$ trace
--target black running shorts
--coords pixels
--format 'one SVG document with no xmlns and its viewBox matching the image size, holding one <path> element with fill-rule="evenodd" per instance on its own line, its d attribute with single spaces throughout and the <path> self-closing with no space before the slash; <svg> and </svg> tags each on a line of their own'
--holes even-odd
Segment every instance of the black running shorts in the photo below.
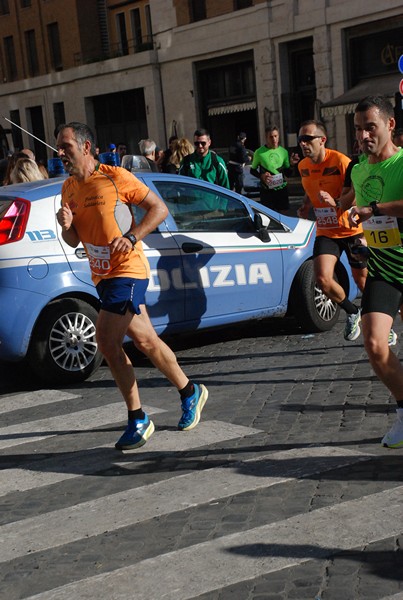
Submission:
<svg viewBox="0 0 403 600">
<path fill-rule="evenodd" d="M 359 234 L 343 238 L 332 238 L 325 236 L 317 236 L 315 241 L 313 253 L 314 257 L 328 254 L 336 257 L 339 259 L 343 251 L 346 253 L 348 261 L 351 267 L 357 269 L 362 269 L 366 268 L 366 261 L 362 259 L 359 255 L 353 253 L 351 250 L 357 243 L 357 242 L 362 236 Z"/>
</svg>

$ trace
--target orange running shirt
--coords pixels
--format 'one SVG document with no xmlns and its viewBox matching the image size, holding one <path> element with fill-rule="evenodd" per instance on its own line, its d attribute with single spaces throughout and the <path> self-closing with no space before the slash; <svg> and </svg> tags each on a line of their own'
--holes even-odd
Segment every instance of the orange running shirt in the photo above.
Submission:
<svg viewBox="0 0 403 600">
<path fill-rule="evenodd" d="M 73 213 L 73 225 L 84 247 L 89 260 L 93 281 L 95 285 L 103 278 L 126 277 L 145 279 L 149 277 L 149 266 L 148 261 L 144 254 L 141 242 L 137 242 L 133 250 L 126 253 L 116 252 L 112 254 L 110 250 L 110 244 L 114 238 L 122 236 L 132 228 L 134 220 L 130 205 L 139 205 L 149 193 L 149 188 L 138 180 L 133 174 L 123 168 L 100 164 L 91 176 L 84 181 L 77 181 L 74 177 L 70 177 L 64 182 L 62 190 L 62 205 L 69 205 Z"/>
<path fill-rule="evenodd" d="M 320 202 L 318 195 L 321 190 L 326 191 L 335 199 L 340 197 L 343 187 L 347 167 L 350 162 L 349 158 L 340 152 L 326 148 L 325 157 L 324 161 L 318 164 L 312 162 L 309 158 L 305 158 L 298 163 L 299 170 L 303 187 L 313 206 L 317 223 L 317 235 L 333 238 L 340 238 L 355 235 L 362 233 L 362 226 L 351 228 L 348 219 L 348 212 L 341 209 L 337 209 Z"/>
</svg>

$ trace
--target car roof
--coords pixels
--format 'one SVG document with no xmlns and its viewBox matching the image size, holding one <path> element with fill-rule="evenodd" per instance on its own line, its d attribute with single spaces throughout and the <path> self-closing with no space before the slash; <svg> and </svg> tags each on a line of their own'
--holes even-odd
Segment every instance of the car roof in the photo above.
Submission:
<svg viewBox="0 0 403 600">
<path fill-rule="evenodd" d="M 224 193 L 232 194 L 231 190 L 210 182 L 196 178 L 191 177 L 177 174 L 160 173 L 158 172 L 149 171 L 147 172 L 133 172 L 132 174 L 139 178 L 143 180 L 146 185 L 149 185 L 149 181 L 157 182 L 160 180 L 167 181 L 171 180 L 171 181 L 179 183 L 196 184 L 199 186 L 210 188 L 215 188 L 220 191 Z"/>
<path fill-rule="evenodd" d="M 0 187 L 0 197 L 22 197 L 30 201 L 40 200 L 45 197 L 55 196 L 61 192 L 61 188 L 67 176 L 60 177 L 47 179 L 31 182 L 15 184 Z M 215 186 L 223 192 L 231 193 L 230 190 L 205 181 L 174 174 L 158 173 L 152 171 L 144 172 L 133 172 L 132 174 L 143 181 L 147 186 L 153 181 L 163 180 L 165 181 L 170 180 L 185 183 L 193 183 L 210 188 Z"/>
<path fill-rule="evenodd" d="M 9 185 L 0 187 L 0 197 L 8 196 L 17 197 L 22 197 L 31 201 L 38 200 L 45 197 L 54 196 L 60 193 L 62 185 L 66 178 L 67 177 L 58 177 L 60 178 L 45 179 L 37 181 Z"/>
</svg>

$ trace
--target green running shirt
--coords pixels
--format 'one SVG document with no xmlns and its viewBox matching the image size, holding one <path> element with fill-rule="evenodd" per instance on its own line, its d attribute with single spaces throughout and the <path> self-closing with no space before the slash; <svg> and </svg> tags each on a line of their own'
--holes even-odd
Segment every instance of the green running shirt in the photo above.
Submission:
<svg viewBox="0 0 403 600">
<path fill-rule="evenodd" d="M 390 202 L 403 199 L 403 149 L 401 149 L 391 157 L 379 163 L 369 164 L 365 158 L 352 168 L 352 180 L 355 190 L 357 206 L 367 206 L 372 202 Z M 368 272 L 371 277 L 383 279 L 390 282 L 397 282 L 403 285 L 403 245 L 386 248 L 369 247 Z M 403 219 L 397 219 L 401 242 L 403 238 Z"/>
<path fill-rule="evenodd" d="M 269 148 L 265 145 L 260 147 L 254 152 L 253 161 L 251 167 L 253 169 L 257 169 L 260 165 L 264 171 L 268 171 L 272 174 L 275 175 L 280 173 L 279 169 L 283 168 L 287 169 L 290 168 L 289 155 L 287 150 L 279 145 L 277 148 Z M 287 184 L 284 180 L 284 183 L 276 188 L 274 189 L 280 189 L 286 186 Z M 263 184 L 261 183 L 262 187 L 268 187 Z"/>
</svg>

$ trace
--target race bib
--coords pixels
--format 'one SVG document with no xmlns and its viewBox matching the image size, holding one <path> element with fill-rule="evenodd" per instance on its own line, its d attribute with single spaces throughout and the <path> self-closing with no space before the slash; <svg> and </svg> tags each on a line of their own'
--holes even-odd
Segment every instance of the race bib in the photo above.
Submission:
<svg viewBox="0 0 403 600">
<path fill-rule="evenodd" d="M 333 207 L 327 206 L 329 207 L 314 207 L 314 212 L 316 217 L 317 223 L 318 228 L 327 229 L 331 229 L 336 228 L 339 226 L 336 209 Z"/>
<path fill-rule="evenodd" d="M 94 275 L 103 276 L 109 273 L 111 269 L 110 254 L 110 250 L 109 246 L 95 246 L 91 244 L 87 243 L 85 245 L 89 261 L 90 269 Z"/>
<path fill-rule="evenodd" d="M 401 238 L 396 217 L 383 216 L 374 216 L 362 223 L 364 231 L 365 238 L 367 242 L 368 246 L 375 248 L 382 248 L 397 247 L 401 246 Z"/>
<path fill-rule="evenodd" d="M 278 187 L 282 185 L 284 181 L 283 175 L 282 173 L 278 173 L 280 174 L 273 175 L 271 179 L 268 184 L 268 188 L 271 189 L 277 188 Z"/>
</svg>

